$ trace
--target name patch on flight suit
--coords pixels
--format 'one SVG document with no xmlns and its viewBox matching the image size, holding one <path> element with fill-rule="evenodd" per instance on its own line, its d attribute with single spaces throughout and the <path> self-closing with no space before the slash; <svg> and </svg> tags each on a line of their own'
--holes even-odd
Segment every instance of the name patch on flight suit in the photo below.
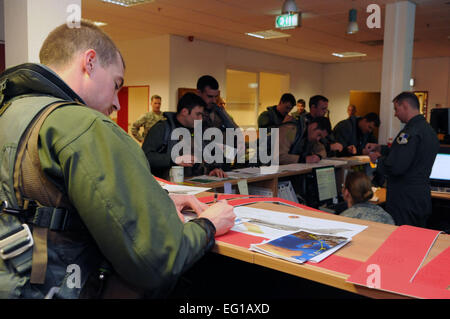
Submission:
<svg viewBox="0 0 450 319">
<path fill-rule="evenodd" d="M 398 144 L 407 144 L 408 142 L 409 135 L 406 133 L 401 133 L 397 138 L 397 140 L 396 140 Z"/>
</svg>

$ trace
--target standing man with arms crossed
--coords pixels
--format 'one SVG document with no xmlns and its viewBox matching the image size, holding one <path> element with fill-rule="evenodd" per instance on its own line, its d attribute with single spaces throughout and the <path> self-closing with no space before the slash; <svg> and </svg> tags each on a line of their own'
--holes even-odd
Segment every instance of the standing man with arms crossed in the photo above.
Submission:
<svg viewBox="0 0 450 319">
<path fill-rule="evenodd" d="M 223 201 L 208 208 L 193 197 L 185 196 L 169 197 L 152 176 L 145 155 L 136 143 L 107 116 L 119 108 L 118 92 L 123 84 L 124 64 L 121 54 L 110 38 L 99 28 L 83 21 L 80 28 L 70 28 L 64 24 L 50 33 L 40 51 L 41 64 L 25 64 L 6 70 L 0 77 L 2 102 L 0 106 L 0 161 L 5 165 L 0 173 L 0 200 L 4 209 L 0 215 L 0 239 L 11 238 L 11 232 L 18 233 L 17 224 L 26 230 L 26 223 L 33 231 L 34 245 L 14 256 L 0 256 L 0 298 L 42 298 L 52 290 L 57 298 L 97 297 L 98 287 L 117 287 L 115 291 L 106 291 L 108 297 L 120 297 L 125 291 L 132 292 L 134 297 L 156 297 L 168 295 L 179 277 L 214 245 L 214 235 L 224 234 L 233 226 L 235 217 L 231 207 Z M 18 127 L 28 127 L 30 111 L 37 113 L 55 101 L 67 101 L 49 113 L 38 132 L 35 143 L 30 139 L 27 147 L 36 149 L 37 167 L 25 174 L 24 167 L 27 162 L 10 163 L 23 147 L 24 138 L 17 134 Z M 185 207 L 192 207 L 198 214 L 198 218 L 184 224 L 180 212 Z M 30 191 L 34 185 L 28 178 L 37 173 L 46 187 L 37 191 Z M 73 264 L 79 268 L 79 285 L 70 285 L 70 268 Z M 32 200 L 39 201 L 39 210 L 31 206 Z"/>
<path fill-rule="evenodd" d="M 132 124 L 131 131 L 132 135 L 140 142 L 143 142 L 151 127 L 159 121 L 165 119 L 161 111 L 161 97 L 157 95 L 153 95 L 151 98 L 151 105 L 152 111 L 144 114 L 137 120 Z M 143 127 L 143 131 L 141 135 L 140 131 L 140 127 Z"/>
<path fill-rule="evenodd" d="M 426 227 L 428 219 L 432 212 L 431 201 L 431 192 L 429 178 L 436 155 L 439 149 L 439 142 L 436 134 L 419 110 L 420 105 L 417 96 L 410 92 L 403 92 L 393 99 L 395 115 L 405 125 L 395 139 L 390 149 L 388 147 L 369 143 L 366 147 L 372 162 L 377 163 L 377 171 L 387 177 L 387 196 L 386 211 L 392 215 L 396 225 L 411 225 L 419 227 Z"/>
</svg>

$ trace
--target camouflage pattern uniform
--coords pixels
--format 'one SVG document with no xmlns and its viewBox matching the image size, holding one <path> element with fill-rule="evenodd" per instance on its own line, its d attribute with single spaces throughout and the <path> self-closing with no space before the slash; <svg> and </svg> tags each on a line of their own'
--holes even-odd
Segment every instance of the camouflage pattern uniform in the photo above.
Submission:
<svg viewBox="0 0 450 319">
<path fill-rule="evenodd" d="M 132 124 L 131 131 L 132 135 L 140 142 L 143 142 L 151 127 L 159 121 L 165 119 L 162 113 L 161 114 L 157 114 L 153 112 L 149 112 L 144 114 L 137 120 Z M 142 135 L 140 132 L 140 128 L 143 127 L 143 131 Z"/>
</svg>

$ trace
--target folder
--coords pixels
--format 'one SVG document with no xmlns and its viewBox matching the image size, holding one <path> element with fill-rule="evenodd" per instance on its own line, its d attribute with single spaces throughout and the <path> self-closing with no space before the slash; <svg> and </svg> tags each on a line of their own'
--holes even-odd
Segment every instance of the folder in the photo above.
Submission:
<svg viewBox="0 0 450 319">
<path fill-rule="evenodd" d="M 404 225 L 397 228 L 386 240 L 373 255 L 354 272 L 347 280 L 348 282 L 367 287 L 414 297 L 423 298 L 450 298 L 450 291 L 436 286 L 422 280 L 422 275 L 419 275 L 419 281 L 414 280 L 415 273 L 420 274 L 421 266 L 438 236 L 441 232 L 433 230 Z M 442 264 L 438 266 L 450 269 L 450 265 L 447 259 L 447 264 Z M 435 262 L 431 266 L 435 266 Z"/>
</svg>

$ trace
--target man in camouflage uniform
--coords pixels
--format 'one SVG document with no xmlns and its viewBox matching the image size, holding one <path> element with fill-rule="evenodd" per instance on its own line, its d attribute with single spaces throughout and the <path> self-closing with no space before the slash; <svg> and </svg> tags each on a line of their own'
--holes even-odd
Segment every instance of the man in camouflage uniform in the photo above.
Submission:
<svg viewBox="0 0 450 319">
<path fill-rule="evenodd" d="M 151 103 L 152 111 L 144 114 L 137 120 L 132 124 L 131 131 L 132 135 L 140 142 L 143 142 L 151 127 L 159 121 L 165 119 L 160 109 L 161 107 L 161 97 L 157 95 L 153 95 L 151 98 Z M 141 135 L 140 131 L 141 127 L 143 127 L 143 131 Z"/>
</svg>

